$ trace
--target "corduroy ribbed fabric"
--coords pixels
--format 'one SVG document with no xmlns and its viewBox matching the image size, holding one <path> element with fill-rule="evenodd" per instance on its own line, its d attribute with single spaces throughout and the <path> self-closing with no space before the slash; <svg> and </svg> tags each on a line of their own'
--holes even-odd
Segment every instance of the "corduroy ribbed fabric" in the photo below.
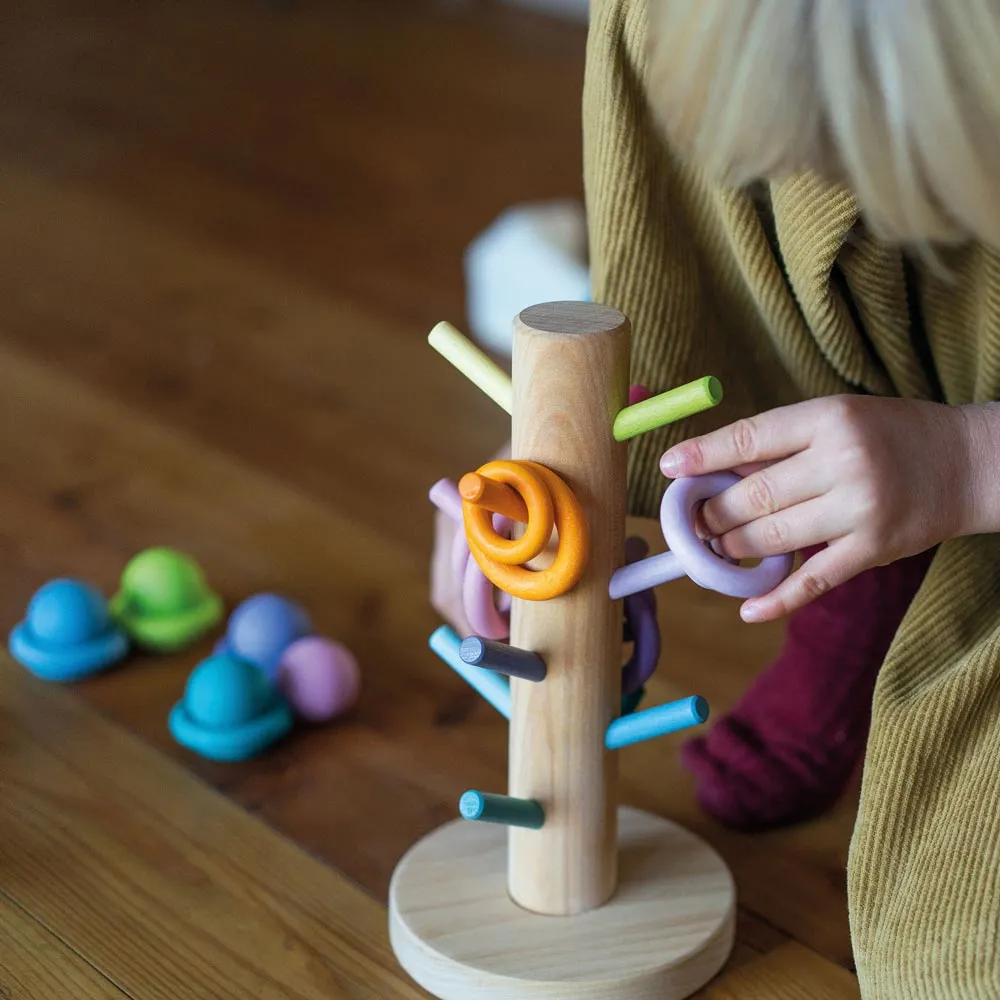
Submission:
<svg viewBox="0 0 1000 1000">
<path fill-rule="evenodd" d="M 630 512 L 654 517 L 664 483 L 656 459 L 669 444 L 722 423 L 799 399 L 848 391 L 965 404 L 1000 399 L 1000 256 L 978 244 L 940 253 L 949 275 L 939 275 L 866 233 L 851 193 L 804 175 L 770 187 L 767 219 L 750 193 L 719 189 L 676 161 L 654 124 L 645 85 L 646 0 L 593 0 L 583 104 L 584 162 L 594 298 L 621 308 L 633 323 L 633 378 L 656 392 L 709 373 L 721 377 L 727 396 L 718 410 L 635 441 L 630 450 Z M 884 662 L 876 687 L 859 810 L 846 873 L 854 952 L 864 1000 L 998 1000 L 1000 996 L 1000 535 L 953 540 L 941 546 Z"/>
</svg>

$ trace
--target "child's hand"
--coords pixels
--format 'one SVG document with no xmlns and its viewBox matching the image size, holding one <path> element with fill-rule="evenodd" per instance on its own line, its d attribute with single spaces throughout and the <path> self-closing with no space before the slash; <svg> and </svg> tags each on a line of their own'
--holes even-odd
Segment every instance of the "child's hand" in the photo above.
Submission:
<svg viewBox="0 0 1000 1000">
<path fill-rule="evenodd" d="M 973 515 L 975 470 L 971 454 L 969 423 L 962 408 L 924 402 L 857 396 L 826 397 L 774 410 L 677 445 L 661 457 L 661 471 L 671 479 L 733 469 L 746 479 L 703 504 L 698 533 L 716 540 L 724 553 L 739 560 L 792 552 L 824 543 L 828 544 L 769 594 L 744 603 L 741 614 L 746 621 L 766 621 L 786 615 L 863 571 L 923 551 L 951 537 L 966 533 Z"/>
</svg>

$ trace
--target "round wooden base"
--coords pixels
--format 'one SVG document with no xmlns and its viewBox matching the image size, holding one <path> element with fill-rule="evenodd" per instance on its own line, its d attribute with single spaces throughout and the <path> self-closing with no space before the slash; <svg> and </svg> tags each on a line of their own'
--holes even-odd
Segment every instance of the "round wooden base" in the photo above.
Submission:
<svg viewBox="0 0 1000 1000">
<path fill-rule="evenodd" d="M 522 909 L 507 894 L 506 827 L 460 820 L 447 824 L 417 843 L 398 864 L 390 885 L 389 914 L 391 943 L 402 966 L 417 983 L 442 1000 L 682 1000 L 700 989 L 724 964 L 733 945 L 736 903 L 732 874 L 717 853 L 700 838 L 671 822 L 634 809 L 619 809 L 619 886 L 606 905 L 579 916 L 541 916 Z"/>
</svg>

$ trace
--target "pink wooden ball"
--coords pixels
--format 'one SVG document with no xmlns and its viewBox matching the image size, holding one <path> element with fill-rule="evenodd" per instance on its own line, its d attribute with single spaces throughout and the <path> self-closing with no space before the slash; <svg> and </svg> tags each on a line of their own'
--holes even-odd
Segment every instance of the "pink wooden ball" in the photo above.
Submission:
<svg viewBox="0 0 1000 1000">
<path fill-rule="evenodd" d="M 308 721 L 317 722 L 327 721 L 349 710 L 356 702 L 360 693 L 360 672 L 356 659 L 343 645 L 323 637 L 309 636 L 293 642 L 283 652 L 277 672 L 277 686 L 297 714 Z"/>
</svg>

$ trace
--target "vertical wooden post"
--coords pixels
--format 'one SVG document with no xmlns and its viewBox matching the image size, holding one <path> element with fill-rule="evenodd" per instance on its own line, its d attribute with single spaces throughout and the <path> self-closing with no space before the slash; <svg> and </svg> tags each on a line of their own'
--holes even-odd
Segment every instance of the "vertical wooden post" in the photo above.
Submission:
<svg viewBox="0 0 1000 1000">
<path fill-rule="evenodd" d="M 509 753 L 509 794 L 539 801 L 546 819 L 541 830 L 509 829 L 508 884 L 511 898 L 526 910 L 553 915 L 577 914 L 598 907 L 611 896 L 617 884 L 616 758 L 605 749 L 605 730 L 620 710 L 622 605 L 608 597 L 609 576 L 624 563 L 626 446 L 613 439 L 614 416 L 627 404 L 631 329 L 625 316 L 610 307 L 585 303 L 550 303 L 526 309 L 515 319 L 513 357 L 512 459 L 538 461 L 563 478 L 579 499 L 590 528 L 590 550 L 585 575 L 570 593 L 545 602 L 512 601 L 511 644 L 540 654 L 548 668 L 542 683 L 511 678 L 512 706 Z"/>
</svg>

